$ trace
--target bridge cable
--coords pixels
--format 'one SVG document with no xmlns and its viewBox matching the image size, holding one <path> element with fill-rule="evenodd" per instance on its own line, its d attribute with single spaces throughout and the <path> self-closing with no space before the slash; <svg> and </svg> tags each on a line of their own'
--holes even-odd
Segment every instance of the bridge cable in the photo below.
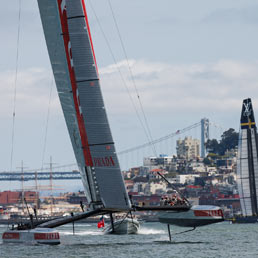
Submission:
<svg viewBox="0 0 258 258">
<path fill-rule="evenodd" d="M 173 137 L 176 136 L 180 135 L 186 132 L 199 126 L 200 126 L 201 122 L 198 122 L 194 124 L 182 129 L 167 135 L 154 140 L 152 142 L 148 142 L 144 144 L 133 147 L 122 151 L 117 153 L 119 155 L 120 155 L 132 152 L 136 150 L 144 148 L 150 145 L 151 144 L 155 144 L 164 141 Z"/>
</svg>

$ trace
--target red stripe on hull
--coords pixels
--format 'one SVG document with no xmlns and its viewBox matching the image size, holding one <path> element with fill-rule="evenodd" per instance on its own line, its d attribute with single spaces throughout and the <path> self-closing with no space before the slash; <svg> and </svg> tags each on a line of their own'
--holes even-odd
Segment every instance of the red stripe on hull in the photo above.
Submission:
<svg viewBox="0 0 258 258">
<path fill-rule="evenodd" d="M 223 213 L 222 210 L 218 209 L 220 210 L 194 210 L 194 215 L 198 217 L 200 216 L 203 217 L 223 217 Z"/>
<path fill-rule="evenodd" d="M 76 113 L 82 145 L 85 161 L 87 166 L 93 166 L 93 163 L 91 155 L 87 137 L 86 130 L 84 124 L 84 120 L 82 114 L 80 113 L 79 104 L 77 96 L 77 87 L 74 70 L 72 66 L 71 49 L 69 49 L 69 45 L 70 41 L 67 19 L 66 9 L 64 0 L 58 0 L 58 5 L 60 18 L 62 27 L 63 37 L 66 55 L 70 77 L 72 88 L 73 96 L 76 112 Z M 87 24 L 87 19 L 86 22 Z"/>
<path fill-rule="evenodd" d="M 34 233 L 34 239 L 37 240 L 58 240 L 60 239 L 59 234 L 58 232 L 54 233 Z"/>
</svg>

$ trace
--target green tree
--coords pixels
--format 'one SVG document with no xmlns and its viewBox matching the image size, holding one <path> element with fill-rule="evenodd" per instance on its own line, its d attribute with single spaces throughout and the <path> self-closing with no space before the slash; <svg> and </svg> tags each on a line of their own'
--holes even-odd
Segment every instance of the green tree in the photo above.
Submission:
<svg viewBox="0 0 258 258">
<path fill-rule="evenodd" d="M 206 150 L 210 153 L 212 153 L 220 155 L 224 155 L 227 150 L 230 150 L 235 148 L 238 144 L 238 140 L 239 134 L 232 128 L 231 128 L 221 134 L 221 139 L 219 143 L 216 139 L 208 140 L 206 143 Z"/>
<path fill-rule="evenodd" d="M 233 128 L 230 128 L 222 134 L 220 144 L 221 148 L 220 149 L 220 155 L 224 155 L 227 150 L 229 150 L 233 149 L 238 145 L 238 141 L 239 135 Z"/>
<path fill-rule="evenodd" d="M 219 152 L 219 144 L 217 140 L 215 139 L 210 140 L 210 138 L 206 143 L 206 149 L 209 153 L 213 153 L 218 154 Z"/>
<path fill-rule="evenodd" d="M 206 158 L 203 159 L 203 163 L 206 165 L 211 165 L 211 160 L 210 159 L 206 157 Z"/>
</svg>

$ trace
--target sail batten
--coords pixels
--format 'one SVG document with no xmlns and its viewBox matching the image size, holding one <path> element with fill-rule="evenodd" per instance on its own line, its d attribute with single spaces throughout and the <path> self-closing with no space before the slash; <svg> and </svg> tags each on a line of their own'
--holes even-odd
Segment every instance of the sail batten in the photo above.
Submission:
<svg viewBox="0 0 258 258">
<path fill-rule="evenodd" d="M 128 195 L 126 191 L 107 117 L 100 86 L 96 60 L 92 43 L 85 5 L 83 0 L 38 0 L 39 8 L 49 54 L 59 96 L 75 155 L 81 175 L 87 198 L 92 208 L 103 208 L 115 210 L 128 210 L 130 206 Z"/>
</svg>

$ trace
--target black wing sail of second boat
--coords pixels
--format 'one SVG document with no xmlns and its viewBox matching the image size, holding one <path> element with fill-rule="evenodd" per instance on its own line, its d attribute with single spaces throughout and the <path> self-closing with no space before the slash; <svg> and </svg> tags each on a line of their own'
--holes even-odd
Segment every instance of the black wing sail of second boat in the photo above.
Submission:
<svg viewBox="0 0 258 258">
<path fill-rule="evenodd" d="M 93 209 L 102 208 L 115 211 L 130 209 L 131 205 L 128 197 L 119 164 L 105 109 L 99 81 L 97 67 L 84 0 L 38 0 L 40 14 L 50 59 L 60 100 L 76 159 L 79 167 L 85 191 L 88 201 Z"/>
<path fill-rule="evenodd" d="M 257 200 L 258 192 L 258 167 L 257 144 L 257 130 L 255 122 L 253 109 L 251 99 L 249 98 L 243 101 L 241 116 L 240 127 L 239 140 L 238 149 L 237 172 L 237 178 L 242 214 L 245 216 L 252 216 L 258 214 L 258 204 Z"/>
</svg>

